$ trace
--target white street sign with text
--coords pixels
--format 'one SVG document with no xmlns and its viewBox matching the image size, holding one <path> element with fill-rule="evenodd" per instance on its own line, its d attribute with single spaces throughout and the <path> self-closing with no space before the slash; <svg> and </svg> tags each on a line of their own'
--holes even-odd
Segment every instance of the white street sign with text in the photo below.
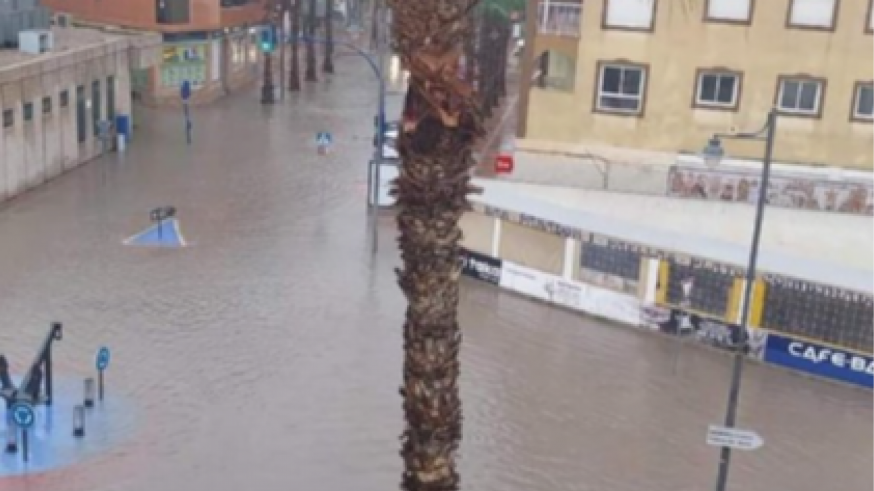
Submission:
<svg viewBox="0 0 874 491">
<path fill-rule="evenodd" d="M 709 425 L 707 436 L 707 444 L 713 446 L 728 447 L 740 450 L 754 450 L 759 448 L 764 444 L 764 440 L 754 431 L 713 425 Z"/>
</svg>

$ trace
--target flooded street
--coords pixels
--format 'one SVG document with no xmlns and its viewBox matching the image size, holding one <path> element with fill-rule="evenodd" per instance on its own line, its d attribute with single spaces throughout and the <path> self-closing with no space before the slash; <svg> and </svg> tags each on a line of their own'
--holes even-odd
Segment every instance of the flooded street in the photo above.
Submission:
<svg viewBox="0 0 874 491">
<path fill-rule="evenodd" d="M 65 323 L 65 337 L 54 349 L 59 384 L 76 383 L 93 372 L 93 353 L 101 344 L 113 348 L 113 364 L 107 374 L 108 398 L 125 402 L 104 411 L 131 409 L 135 415 L 112 427 L 112 444 L 76 463 L 42 474 L 0 477 L 0 491 L 170 491 L 397 490 L 401 468 L 398 437 L 403 427 L 400 395 L 403 298 L 395 283 L 396 251 L 392 218 L 382 217 L 379 254 L 370 255 L 364 196 L 376 96 L 367 66 L 357 59 L 342 57 L 333 80 L 312 85 L 275 107 L 261 107 L 255 91 L 194 111 L 194 145 L 185 146 L 181 112 L 138 113 L 140 129 L 127 153 L 90 164 L 0 209 L 0 348 L 20 374 L 53 320 Z M 554 309 L 465 279 L 462 301 L 464 436 L 460 459 L 463 489 L 471 491 L 700 491 L 714 488 L 718 450 L 704 444 L 707 425 L 722 422 L 731 360 L 722 354 Z M 749 365 L 744 378 L 738 425 L 761 433 L 766 445 L 753 453 L 734 453 L 729 489 L 741 491 L 869 491 L 872 487 L 872 394 L 763 366 Z M 175 206 L 189 247 L 177 251 L 124 247 L 121 241 L 148 225 L 148 211 L 162 205 Z M 333 132 L 333 153 L 317 156 L 315 134 Z M 397 114 L 400 96 L 392 95 L 389 115 Z"/>
</svg>

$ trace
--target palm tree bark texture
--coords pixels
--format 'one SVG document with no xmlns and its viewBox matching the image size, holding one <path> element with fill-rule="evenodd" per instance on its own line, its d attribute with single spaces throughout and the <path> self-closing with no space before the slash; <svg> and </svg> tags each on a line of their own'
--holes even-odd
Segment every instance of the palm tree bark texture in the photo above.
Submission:
<svg viewBox="0 0 874 491">
<path fill-rule="evenodd" d="M 462 435 L 462 411 L 459 393 L 459 354 L 462 336 L 457 319 L 461 268 L 458 244 L 462 235 L 457 223 L 469 206 L 467 195 L 478 190 L 470 184 L 473 144 L 483 133 L 482 120 L 470 85 L 458 71 L 466 35 L 471 35 L 471 12 L 478 0 L 388 0 L 393 12 L 393 46 L 409 76 L 398 147 L 402 162 L 393 190 L 398 208 L 399 244 L 403 266 L 397 271 L 399 284 L 408 301 L 404 330 L 403 384 L 400 390 L 406 422 L 400 453 L 405 464 L 400 487 L 406 491 L 458 491 L 459 481 L 455 459 Z"/>
</svg>

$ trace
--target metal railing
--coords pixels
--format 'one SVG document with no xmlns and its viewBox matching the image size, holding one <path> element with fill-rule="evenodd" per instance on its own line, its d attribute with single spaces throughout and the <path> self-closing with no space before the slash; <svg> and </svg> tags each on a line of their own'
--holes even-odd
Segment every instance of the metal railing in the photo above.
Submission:
<svg viewBox="0 0 874 491">
<path fill-rule="evenodd" d="M 543 0 L 538 7 L 538 34 L 544 34 L 577 37 L 580 35 L 582 4 L 574 2 L 556 2 L 548 0 Z"/>
</svg>

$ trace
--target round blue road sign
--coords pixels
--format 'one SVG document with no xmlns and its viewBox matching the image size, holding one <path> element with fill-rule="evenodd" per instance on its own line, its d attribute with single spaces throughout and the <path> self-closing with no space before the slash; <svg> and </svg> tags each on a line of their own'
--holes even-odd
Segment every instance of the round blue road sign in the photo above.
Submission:
<svg viewBox="0 0 874 491">
<path fill-rule="evenodd" d="M 34 425 L 36 419 L 34 409 L 28 402 L 19 401 L 12 404 L 10 408 L 10 412 L 12 416 L 12 419 L 17 426 L 22 429 L 28 429 Z"/>
<path fill-rule="evenodd" d="M 95 361 L 96 367 L 98 371 L 103 371 L 107 369 L 110 363 L 111 355 L 109 348 L 105 347 L 102 347 L 98 350 Z"/>
</svg>

